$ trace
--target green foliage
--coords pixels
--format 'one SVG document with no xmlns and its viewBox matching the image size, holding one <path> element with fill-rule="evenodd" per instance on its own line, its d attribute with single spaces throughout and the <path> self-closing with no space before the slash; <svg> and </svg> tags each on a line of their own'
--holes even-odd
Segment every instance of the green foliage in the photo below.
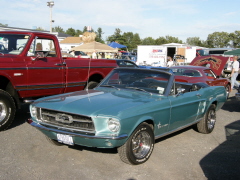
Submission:
<svg viewBox="0 0 240 180">
<path fill-rule="evenodd" d="M 53 27 L 52 31 L 55 32 L 65 33 L 65 31 L 63 30 L 64 29 L 59 26 L 55 26 L 57 27 Z"/>
<path fill-rule="evenodd" d="M 7 27 L 8 27 L 8 24 L 4 24 L 0 23 L 0 26 Z"/>
<path fill-rule="evenodd" d="M 235 31 L 234 33 L 230 33 L 229 36 L 231 43 L 231 47 L 236 48 L 240 48 L 240 31 Z"/>
<path fill-rule="evenodd" d="M 227 47 L 230 45 L 230 38 L 229 33 L 225 32 L 215 32 L 213 33 L 208 35 L 207 41 L 208 47 L 216 48 L 220 48 Z"/>
<path fill-rule="evenodd" d="M 66 34 L 73 36 L 77 35 L 76 34 L 76 33 L 75 29 L 71 28 L 69 28 L 66 30 Z"/>
<path fill-rule="evenodd" d="M 155 45 L 155 41 L 152 37 L 149 37 L 142 39 L 142 45 Z"/>
<path fill-rule="evenodd" d="M 104 40 L 102 38 L 102 34 L 104 34 L 101 28 L 98 28 L 96 32 L 95 31 L 96 35 L 96 39 L 95 39 L 97 42 L 104 43 Z"/>
</svg>

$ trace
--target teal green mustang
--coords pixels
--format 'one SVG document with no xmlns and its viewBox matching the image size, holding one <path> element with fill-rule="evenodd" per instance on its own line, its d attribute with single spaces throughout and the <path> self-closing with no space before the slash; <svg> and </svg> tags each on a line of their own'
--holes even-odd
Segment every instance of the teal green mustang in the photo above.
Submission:
<svg viewBox="0 0 240 180">
<path fill-rule="evenodd" d="M 42 98 L 37 100 L 30 106 L 31 118 L 27 122 L 45 134 L 50 142 L 56 145 L 64 144 L 71 145 L 79 145 L 91 147 L 106 148 L 117 148 L 122 161 L 129 164 L 140 164 L 146 162 L 149 158 L 153 150 L 155 139 L 159 138 L 189 126 L 194 125 L 199 132 L 207 134 L 212 132 L 214 128 L 216 120 L 216 111 L 220 109 L 226 100 L 226 92 L 224 86 L 209 86 L 204 83 L 189 83 L 175 82 L 174 75 L 170 72 L 159 70 L 134 68 L 116 68 L 94 89 L 63 94 Z"/>
</svg>

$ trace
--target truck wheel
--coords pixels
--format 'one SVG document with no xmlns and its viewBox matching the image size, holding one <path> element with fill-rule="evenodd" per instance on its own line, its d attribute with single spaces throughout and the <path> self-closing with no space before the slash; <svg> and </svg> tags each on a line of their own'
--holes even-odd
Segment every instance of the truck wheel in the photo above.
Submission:
<svg viewBox="0 0 240 180">
<path fill-rule="evenodd" d="M 149 158 L 153 150 L 154 146 L 154 136 L 153 131 L 149 124 L 145 123 L 141 123 L 136 129 L 129 138 L 125 144 L 118 148 L 118 152 L 120 157 L 122 161 L 128 164 L 131 164 L 136 165 L 141 164 L 147 161 Z"/>
<path fill-rule="evenodd" d="M 15 103 L 13 99 L 10 95 L 10 94 L 5 91 L 1 90 L 0 91 L 0 131 L 2 131 L 8 128 L 11 124 L 13 120 L 15 115 L 16 109 Z"/>
<path fill-rule="evenodd" d="M 89 81 L 91 82 L 88 82 L 87 87 L 86 85 L 85 89 L 92 89 L 96 87 L 99 83 L 94 81 Z"/>
<path fill-rule="evenodd" d="M 212 104 L 209 108 L 205 115 L 204 116 L 202 120 L 197 123 L 197 130 L 201 133 L 208 134 L 212 132 L 215 126 L 216 118 L 216 116 L 215 105 Z"/>
</svg>

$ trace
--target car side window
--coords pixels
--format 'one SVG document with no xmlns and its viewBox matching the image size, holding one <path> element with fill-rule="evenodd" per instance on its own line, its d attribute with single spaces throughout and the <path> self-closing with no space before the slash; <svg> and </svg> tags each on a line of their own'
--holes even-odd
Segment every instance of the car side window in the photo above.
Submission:
<svg viewBox="0 0 240 180">
<path fill-rule="evenodd" d="M 208 79 L 212 79 L 216 78 L 215 74 L 209 69 L 205 69 L 207 70 L 204 70 L 204 74 L 206 75 Z"/>
<path fill-rule="evenodd" d="M 38 39 L 34 40 L 33 41 L 28 52 L 27 56 L 36 56 L 36 54 L 41 54 L 45 57 L 55 57 L 57 56 L 56 53 L 54 41 L 52 39 L 36 38 Z"/>
</svg>

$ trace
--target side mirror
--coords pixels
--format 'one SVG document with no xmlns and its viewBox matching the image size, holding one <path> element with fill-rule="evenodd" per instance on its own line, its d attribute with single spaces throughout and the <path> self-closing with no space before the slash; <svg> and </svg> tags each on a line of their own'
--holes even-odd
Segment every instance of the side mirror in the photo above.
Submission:
<svg viewBox="0 0 240 180">
<path fill-rule="evenodd" d="M 184 88 L 177 88 L 177 96 L 184 93 L 186 89 Z"/>
</svg>

